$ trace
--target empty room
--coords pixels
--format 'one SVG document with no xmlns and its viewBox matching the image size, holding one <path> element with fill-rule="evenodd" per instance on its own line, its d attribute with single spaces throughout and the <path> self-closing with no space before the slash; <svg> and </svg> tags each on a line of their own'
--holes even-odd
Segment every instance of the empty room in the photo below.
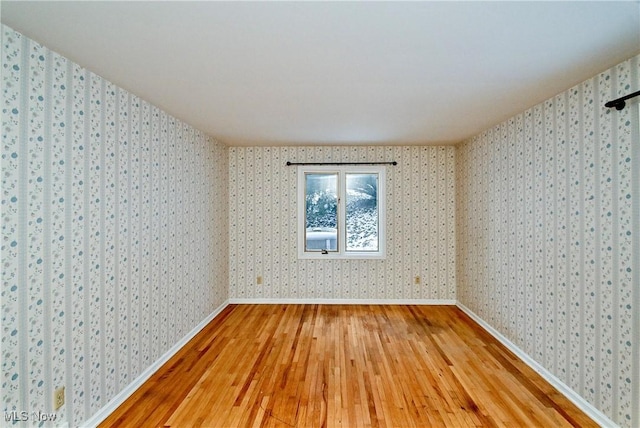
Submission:
<svg viewBox="0 0 640 428">
<path fill-rule="evenodd" d="M 0 2 L 2 59 L 1 339 L 3 426 L 28 427 L 563 427 L 640 427 L 640 3 L 636 1 L 568 2 L 199 2 L 4 1 Z"/>
</svg>

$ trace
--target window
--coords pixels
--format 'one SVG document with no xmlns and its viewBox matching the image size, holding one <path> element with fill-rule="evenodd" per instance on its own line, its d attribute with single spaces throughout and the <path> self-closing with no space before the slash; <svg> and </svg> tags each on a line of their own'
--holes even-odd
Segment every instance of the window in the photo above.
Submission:
<svg viewBox="0 0 640 428">
<path fill-rule="evenodd" d="M 298 250 L 299 258 L 385 258 L 384 202 L 385 168 L 378 166 L 298 166 Z"/>
</svg>

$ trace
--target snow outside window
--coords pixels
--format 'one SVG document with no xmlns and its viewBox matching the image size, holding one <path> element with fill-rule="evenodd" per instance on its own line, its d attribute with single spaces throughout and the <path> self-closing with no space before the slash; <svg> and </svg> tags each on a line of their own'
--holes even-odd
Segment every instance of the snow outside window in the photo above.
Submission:
<svg viewBox="0 0 640 428">
<path fill-rule="evenodd" d="M 385 258 L 384 235 L 384 216 L 385 206 L 384 202 L 385 170 L 384 166 L 299 166 L 298 171 L 298 247 L 299 258 Z"/>
</svg>

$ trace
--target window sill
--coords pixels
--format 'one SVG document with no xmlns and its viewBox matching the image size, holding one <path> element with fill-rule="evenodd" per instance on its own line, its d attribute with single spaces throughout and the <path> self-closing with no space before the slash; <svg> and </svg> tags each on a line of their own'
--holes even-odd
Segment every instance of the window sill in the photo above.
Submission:
<svg viewBox="0 0 640 428">
<path fill-rule="evenodd" d="M 319 252 L 317 253 L 314 252 L 312 253 L 307 252 L 307 253 L 298 254 L 298 259 L 301 260 L 382 260 L 386 259 L 386 254 L 377 252 L 378 253 L 352 253 L 348 254 L 334 253 L 323 254 Z"/>
</svg>

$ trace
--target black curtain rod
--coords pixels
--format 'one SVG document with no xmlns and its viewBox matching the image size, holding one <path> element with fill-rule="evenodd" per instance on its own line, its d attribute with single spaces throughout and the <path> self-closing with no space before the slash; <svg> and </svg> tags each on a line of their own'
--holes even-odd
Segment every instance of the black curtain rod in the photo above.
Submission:
<svg viewBox="0 0 640 428">
<path fill-rule="evenodd" d="M 287 161 L 286 166 L 299 165 L 397 165 L 397 161 L 385 162 L 331 162 L 327 163 L 317 162 L 319 163 L 313 162 L 293 162 Z"/>
<path fill-rule="evenodd" d="M 624 109 L 626 105 L 625 100 L 635 97 L 640 95 L 640 91 L 639 91 L 632 93 L 620 98 L 610 101 L 605 104 L 605 107 L 610 108 L 614 108 L 614 106 L 617 110 L 621 110 Z"/>
</svg>

